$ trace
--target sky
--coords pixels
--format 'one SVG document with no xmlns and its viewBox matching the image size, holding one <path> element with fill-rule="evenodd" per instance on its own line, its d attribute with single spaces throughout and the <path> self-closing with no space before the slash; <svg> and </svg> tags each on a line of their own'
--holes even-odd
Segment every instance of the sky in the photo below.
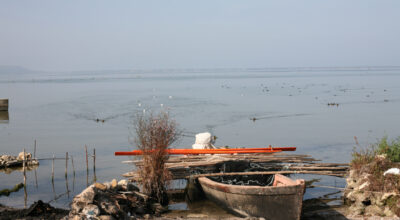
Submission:
<svg viewBox="0 0 400 220">
<path fill-rule="evenodd" d="M 351 0 L 322 1 L 318 0 L 281 0 L 277 1 L 259 0 L 244 1 L 240 0 L 147 0 L 143 1 L 127 0 L 112 1 L 108 0 L 0 0 L 0 65 L 15 65 L 37 70 L 58 71 L 177 68 L 220 68 L 287 67 L 396 66 L 400 65 L 400 0 Z"/>
</svg>

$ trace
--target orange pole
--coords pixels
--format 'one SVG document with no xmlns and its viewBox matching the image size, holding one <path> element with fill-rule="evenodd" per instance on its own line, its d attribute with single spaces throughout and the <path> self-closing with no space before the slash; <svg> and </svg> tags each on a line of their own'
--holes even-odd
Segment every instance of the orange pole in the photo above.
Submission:
<svg viewBox="0 0 400 220">
<path fill-rule="evenodd" d="M 168 149 L 166 150 L 168 154 L 178 154 L 182 155 L 193 154 L 226 154 L 245 153 L 273 153 L 280 152 L 283 150 L 270 149 L 266 150 L 266 149 L 261 150 L 247 149 Z M 140 150 L 133 150 L 135 151 L 121 152 L 115 152 L 115 156 L 126 156 L 141 155 L 144 153 Z"/>
</svg>

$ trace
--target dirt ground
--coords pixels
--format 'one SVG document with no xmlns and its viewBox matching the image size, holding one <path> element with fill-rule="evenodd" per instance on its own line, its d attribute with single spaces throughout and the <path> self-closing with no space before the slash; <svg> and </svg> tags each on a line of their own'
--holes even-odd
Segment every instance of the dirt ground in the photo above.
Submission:
<svg viewBox="0 0 400 220">
<path fill-rule="evenodd" d="M 23 209 L 17 209 L 9 207 L 4 206 L 0 204 L 0 220 L 7 220 L 24 219 L 29 220 L 50 219 L 60 219 L 67 215 L 69 211 L 67 210 L 52 207 L 52 206 L 47 203 L 44 203 L 40 200 L 32 204 L 29 208 Z"/>
</svg>

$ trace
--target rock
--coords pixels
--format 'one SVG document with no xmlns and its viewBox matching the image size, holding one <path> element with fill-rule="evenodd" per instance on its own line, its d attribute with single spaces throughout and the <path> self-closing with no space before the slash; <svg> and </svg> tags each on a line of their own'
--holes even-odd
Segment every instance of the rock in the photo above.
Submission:
<svg viewBox="0 0 400 220">
<path fill-rule="evenodd" d="M 354 204 L 350 206 L 348 210 L 350 210 L 348 211 L 354 215 L 360 215 L 364 213 L 364 207 L 365 209 L 364 205 L 361 204 L 363 203 L 354 203 Z"/>
<path fill-rule="evenodd" d="M 79 215 L 70 215 L 70 217 L 69 215 L 67 219 L 70 220 L 84 220 L 85 218 Z"/>
<path fill-rule="evenodd" d="M 390 209 L 389 207 L 385 207 L 384 211 L 383 212 L 385 216 L 392 217 L 396 216 Z"/>
<path fill-rule="evenodd" d="M 90 205 L 87 205 L 83 208 L 82 213 L 83 214 L 87 217 L 89 218 L 93 217 L 97 217 L 100 213 L 100 212 L 99 208 L 96 205 L 92 204 L 88 204 Z"/>
<path fill-rule="evenodd" d="M 192 213 L 194 214 L 189 214 L 188 213 L 187 218 L 208 218 L 208 215 L 202 214 L 196 214 Z"/>
<path fill-rule="evenodd" d="M 79 194 L 76 196 L 74 198 L 71 205 L 71 211 L 74 213 L 80 213 L 83 208 L 88 204 L 92 203 L 95 196 L 94 187 L 95 186 L 91 185 Z"/>
<path fill-rule="evenodd" d="M 384 201 L 390 198 L 391 197 L 396 195 L 396 193 L 392 192 L 388 193 L 384 193 L 382 196 L 381 200 Z"/>
<path fill-rule="evenodd" d="M 94 187 L 100 190 L 105 191 L 107 188 L 107 186 L 103 184 L 99 183 L 95 182 L 97 183 L 94 183 Z"/>
<path fill-rule="evenodd" d="M 109 200 L 109 199 L 105 197 L 101 197 L 98 202 L 102 210 L 108 214 L 117 216 L 119 211 L 118 207 L 116 206 L 114 202 Z"/>
<path fill-rule="evenodd" d="M 359 189 L 357 190 L 363 190 L 367 187 L 368 187 L 370 183 L 369 182 L 365 182 L 357 188 Z"/>
<path fill-rule="evenodd" d="M 371 206 L 367 206 L 364 211 L 364 214 L 375 216 L 380 216 L 382 213 L 381 207 L 380 209 L 377 205 L 369 205 Z"/>
<path fill-rule="evenodd" d="M 100 220 L 115 220 L 115 218 L 113 216 L 109 215 L 101 215 L 97 218 Z"/>
<path fill-rule="evenodd" d="M 116 178 L 115 180 L 114 178 L 111 182 L 111 189 L 116 189 L 116 188 L 118 185 Z"/>
<path fill-rule="evenodd" d="M 379 160 L 383 160 L 386 159 L 387 155 L 385 154 L 379 154 L 381 155 L 376 155 L 375 158 Z"/>
<path fill-rule="evenodd" d="M 156 214 L 154 215 L 161 215 L 159 214 L 163 213 L 167 211 L 167 209 L 163 207 L 160 203 L 153 203 L 151 206 L 152 211 Z"/>
<path fill-rule="evenodd" d="M 104 182 L 103 184 L 105 185 L 107 189 L 111 189 L 111 182 Z"/>
<path fill-rule="evenodd" d="M 24 152 L 20 152 L 17 158 L 17 160 L 21 160 L 21 162 L 24 158 Z M 25 160 L 30 160 L 32 156 L 31 153 L 26 153 L 25 151 Z"/>
<path fill-rule="evenodd" d="M 118 190 L 127 191 L 140 191 L 139 188 L 132 183 L 128 182 L 127 180 L 123 179 L 118 182 Z"/>
</svg>

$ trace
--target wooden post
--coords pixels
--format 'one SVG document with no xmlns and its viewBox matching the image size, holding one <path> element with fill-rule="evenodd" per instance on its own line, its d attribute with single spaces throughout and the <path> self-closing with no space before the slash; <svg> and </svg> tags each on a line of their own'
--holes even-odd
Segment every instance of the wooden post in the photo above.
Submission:
<svg viewBox="0 0 400 220">
<path fill-rule="evenodd" d="M 37 144 L 35 139 L 34 142 L 34 152 L 33 159 L 36 159 L 36 148 Z"/>
<path fill-rule="evenodd" d="M 96 164 L 95 166 L 96 162 L 96 151 L 94 147 L 93 152 L 93 169 L 94 175 L 93 179 L 94 177 L 94 182 L 98 181 L 97 180 L 96 175 Z"/>
<path fill-rule="evenodd" d="M 67 177 L 68 165 L 68 152 L 66 152 L 65 163 L 66 167 L 65 165 L 65 177 Z"/>
<path fill-rule="evenodd" d="M 52 166 L 52 181 L 54 184 L 54 166 L 55 156 L 53 153 Z"/>
<path fill-rule="evenodd" d="M 65 177 L 66 185 L 67 195 L 69 199 L 69 194 L 68 179 L 68 152 L 66 152 L 66 156 L 65 161 L 66 162 L 65 165 L 66 165 L 65 168 Z"/>
<path fill-rule="evenodd" d="M 74 163 L 73 156 L 71 156 L 71 160 L 73 171 L 73 176 L 75 176 L 75 172 Z"/>
<path fill-rule="evenodd" d="M 89 170 L 88 165 L 88 155 L 87 146 L 85 145 L 86 159 L 86 166 L 87 170 L 86 168 L 87 174 L 86 178 L 87 182 L 87 186 L 89 186 L 88 181 Z"/>
<path fill-rule="evenodd" d="M 96 157 L 96 151 L 94 147 L 93 152 L 93 168 L 95 171 L 96 165 L 95 167 Z"/>
<path fill-rule="evenodd" d="M 85 144 L 86 161 L 87 175 L 89 171 L 88 166 L 88 154 L 87 147 Z"/>
<path fill-rule="evenodd" d="M 73 189 L 72 189 L 74 192 L 75 178 L 75 170 L 73 156 L 71 156 L 71 160 L 73 171 Z"/>
<path fill-rule="evenodd" d="M 25 158 L 26 160 L 25 155 L 26 153 L 24 152 L 26 152 L 24 147 L 23 152 L 23 167 L 24 179 L 25 177 Z"/>
<path fill-rule="evenodd" d="M 24 147 L 23 152 L 23 168 L 24 184 L 24 208 L 28 207 L 27 206 L 27 197 L 26 182 L 26 168 L 25 164 L 26 160 L 26 152 Z"/>
</svg>

